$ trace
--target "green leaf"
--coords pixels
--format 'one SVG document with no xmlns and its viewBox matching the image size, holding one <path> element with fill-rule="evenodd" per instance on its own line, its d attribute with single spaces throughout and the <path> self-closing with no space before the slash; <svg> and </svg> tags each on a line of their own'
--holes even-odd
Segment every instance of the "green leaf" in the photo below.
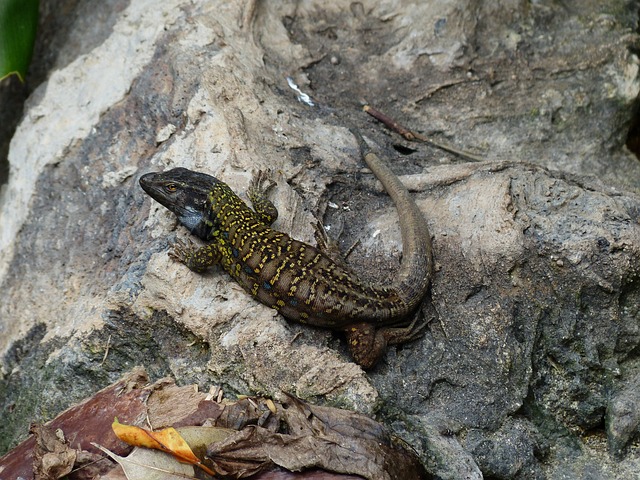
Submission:
<svg viewBox="0 0 640 480">
<path fill-rule="evenodd" d="M 16 74 L 23 83 L 32 55 L 38 21 L 39 0 L 0 0 L 0 80 L 12 74 Z"/>
</svg>

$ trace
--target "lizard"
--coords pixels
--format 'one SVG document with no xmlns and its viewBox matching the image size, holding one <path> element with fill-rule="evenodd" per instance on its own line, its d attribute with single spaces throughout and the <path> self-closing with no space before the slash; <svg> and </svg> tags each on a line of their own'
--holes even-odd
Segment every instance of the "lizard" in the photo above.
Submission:
<svg viewBox="0 0 640 480">
<path fill-rule="evenodd" d="M 163 172 L 146 173 L 138 181 L 145 192 L 177 216 L 180 223 L 207 244 L 199 248 L 178 240 L 169 255 L 198 273 L 218 264 L 252 296 L 262 303 L 275 309 L 287 319 L 314 326 L 345 332 L 349 349 L 354 360 L 365 369 L 373 368 L 388 346 L 416 339 L 422 326 L 416 327 L 418 309 L 429 287 L 433 268 L 431 238 L 425 218 L 408 191 L 391 169 L 371 150 L 358 131 L 350 130 L 356 139 L 363 159 L 391 197 L 399 214 L 403 248 L 401 264 L 390 286 L 376 286 L 363 281 L 351 270 L 330 258 L 325 250 L 294 239 L 284 233 L 271 228 L 279 213 L 267 195 L 273 184 L 264 187 L 264 174 L 255 176 L 247 192 L 253 210 L 224 182 L 210 175 L 180 167 Z"/>
</svg>

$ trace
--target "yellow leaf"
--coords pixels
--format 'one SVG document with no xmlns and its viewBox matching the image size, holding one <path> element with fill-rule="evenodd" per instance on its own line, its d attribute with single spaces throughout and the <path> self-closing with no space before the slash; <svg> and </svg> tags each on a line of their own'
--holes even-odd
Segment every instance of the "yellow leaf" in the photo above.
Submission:
<svg viewBox="0 0 640 480">
<path fill-rule="evenodd" d="M 200 460 L 193 452 L 187 443 L 176 430 L 172 427 L 157 431 L 151 431 L 135 426 L 131 426 L 119 423 L 116 417 L 112 425 L 112 428 L 115 434 L 123 441 L 133 446 L 143 447 L 160 450 L 170 454 L 180 462 L 196 465 L 212 476 L 216 474 L 203 464 Z"/>
<path fill-rule="evenodd" d="M 176 430 L 172 426 L 163 430 L 152 432 L 148 432 L 156 441 L 162 445 L 164 450 L 174 455 L 177 459 L 185 462 L 186 463 L 200 463 L 200 461 L 194 454 L 189 446 Z"/>
<path fill-rule="evenodd" d="M 116 418 L 112 424 L 112 428 L 117 437 L 130 445 L 163 450 L 162 445 L 151 436 L 149 431 L 136 426 L 132 426 L 119 423 Z"/>
</svg>

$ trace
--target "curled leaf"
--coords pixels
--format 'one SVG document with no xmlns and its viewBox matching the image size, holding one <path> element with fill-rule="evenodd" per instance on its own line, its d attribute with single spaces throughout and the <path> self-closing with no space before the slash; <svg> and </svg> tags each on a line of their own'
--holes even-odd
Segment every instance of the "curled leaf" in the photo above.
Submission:
<svg viewBox="0 0 640 480">
<path fill-rule="evenodd" d="M 158 450 L 171 454 L 174 458 L 180 462 L 197 466 L 210 475 L 215 475 L 209 468 L 202 464 L 201 460 L 195 455 L 188 444 L 182 437 L 172 426 L 158 431 L 151 431 L 135 426 L 126 425 L 119 423 L 116 418 L 112 425 L 114 433 L 123 441 L 133 446 L 142 447 Z"/>
</svg>

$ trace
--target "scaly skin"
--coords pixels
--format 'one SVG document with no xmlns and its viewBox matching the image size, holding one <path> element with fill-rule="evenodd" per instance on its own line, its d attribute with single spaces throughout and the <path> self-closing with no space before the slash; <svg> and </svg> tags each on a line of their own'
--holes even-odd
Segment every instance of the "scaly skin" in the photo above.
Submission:
<svg viewBox="0 0 640 480">
<path fill-rule="evenodd" d="M 275 309 L 288 319 L 315 326 L 344 331 L 354 360 L 365 368 L 371 368 L 383 354 L 387 345 L 405 342 L 416 338 L 419 330 L 411 320 L 427 291 L 432 271 L 432 260 L 430 236 L 424 217 L 398 177 L 371 151 L 357 131 L 352 131 L 358 142 L 365 161 L 392 198 L 399 212 L 403 249 L 402 263 L 394 281 L 388 286 L 375 286 L 362 281 L 352 272 L 333 261 L 320 249 L 296 240 L 270 227 L 277 217 L 277 210 L 265 196 L 271 185 L 264 189 L 265 177 L 261 174 L 255 179 L 248 193 L 254 209 L 249 208 L 225 183 L 212 176 L 182 168 L 143 175 L 139 182 L 146 193 L 177 215 L 181 223 L 208 244 L 200 248 L 178 242 L 170 255 L 195 271 L 201 272 L 218 263 L 250 294 L 262 303 Z M 390 326 L 411 323 L 408 327 L 400 328 Z"/>
</svg>

